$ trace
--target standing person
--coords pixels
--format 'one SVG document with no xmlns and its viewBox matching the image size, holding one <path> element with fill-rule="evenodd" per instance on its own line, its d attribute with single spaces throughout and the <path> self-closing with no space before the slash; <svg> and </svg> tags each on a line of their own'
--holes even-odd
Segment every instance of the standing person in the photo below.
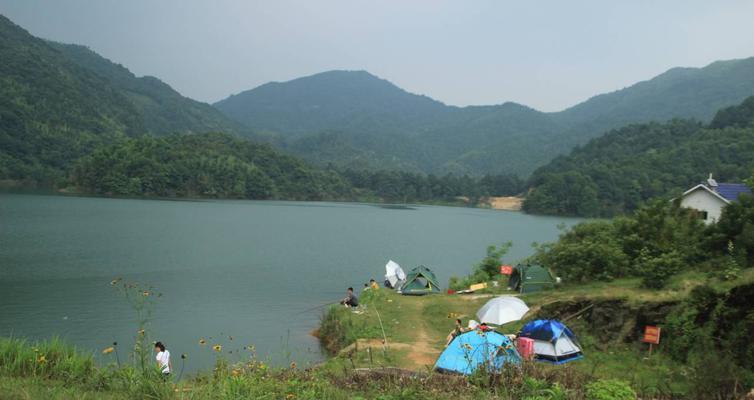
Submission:
<svg viewBox="0 0 754 400">
<path fill-rule="evenodd" d="M 358 305 L 358 299 L 354 293 L 353 289 L 354 288 L 350 287 L 347 290 L 346 297 L 342 300 L 341 300 L 340 304 L 351 307 L 357 307 Z"/>
<path fill-rule="evenodd" d="M 446 343 L 445 347 L 449 346 L 449 344 L 453 341 L 455 337 L 459 336 L 462 333 L 466 331 L 467 330 L 463 327 L 461 319 L 456 319 L 455 322 L 455 326 L 446 339 Z"/>
<path fill-rule="evenodd" d="M 155 343 L 154 349 L 157 354 L 156 357 L 157 364 L 163 376 L 167 377 L 172 371 L 172 362 L 170 358 L 170 353 L 165 347 L 163 343 L 159 341 Z"/>
</svg>

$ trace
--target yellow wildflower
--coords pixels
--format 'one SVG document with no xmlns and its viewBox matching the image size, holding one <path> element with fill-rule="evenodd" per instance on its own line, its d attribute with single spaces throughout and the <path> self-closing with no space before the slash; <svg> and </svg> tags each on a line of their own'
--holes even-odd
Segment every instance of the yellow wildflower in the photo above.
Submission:
<svg viewBox="0 0 754 400">
<path fill-rule="evenodd" d="M 206 340 L 202 338 L 199 340 L 199 344 L 201 345 L 205 345 L 206 344 Z"/>
<path fill-rule="evenodd" d="M 218 352 L 222 351 L 222 346 L 219 344 L 217 344 L 213 346 L 213 350 L 216 352 Z"/>
<path fill-rule="evenodd" d="M 236 369 L 234 369 L 231 371 L 231 375 L 235 377 L 240 375 L 240 371 Z"/>
<path fill-rule="evenodd" d="M 104 354 L 109 354 L 113 352 L 114 351 L 114 347 L 109 347 L 102 350 L 103 355 Z"/>
<path fill-rule="evenodd" d="M 41 364 L 43 364 L 47 362 L 47 360 L 45 356 L 44 355 L 40 355 L 42 356 L 39 356 L 38 361 Z"/>
</svg>

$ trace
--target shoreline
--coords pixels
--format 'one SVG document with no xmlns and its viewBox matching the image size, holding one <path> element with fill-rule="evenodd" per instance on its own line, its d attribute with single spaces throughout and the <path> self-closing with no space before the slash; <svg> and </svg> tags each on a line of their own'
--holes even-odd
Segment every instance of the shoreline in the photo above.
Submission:
<svg viewBox="0 0 754 400">
<path fill-rule="evenodd" d="M 258 199 L 202 196 L 126 196 L 91 193 L 64 188 L 55 189 L 51 188 L 37 188 L 9 187 L 0 187 L 0 193 L 51 196 L 110 199 L 201 202 L 210 201 L 242 201 L 265 202 L 296 202 L 358 204 L 375 206 L 396 209 L 410 209 L 416 206 L 428 206 L 451 207 L 482 209 L 501 211 L 523 212 L 521 208 L 524 198 L 516 196 L 483 197 L 476 203 L 472 204 L 470 199 L 466 197 L 456 197 L 454 201 L 443 200 L 401 203 L 368 197 L 363 198 L 306 200 L 302 199 Z"/>
</svg>

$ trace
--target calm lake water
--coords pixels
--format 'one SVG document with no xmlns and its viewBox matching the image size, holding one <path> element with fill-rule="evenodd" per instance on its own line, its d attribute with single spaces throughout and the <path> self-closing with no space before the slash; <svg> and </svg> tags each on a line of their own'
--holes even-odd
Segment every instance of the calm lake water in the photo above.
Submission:
<svg viewBox="0 0 754 400">
<path fill-rule="evenodd" d="M 319 311 L 301 311 L 341 298 L 346 286 L 361 287 L 370 277 L 382 281 L 385 263 L 392 258 L 407 270 L 421 263 L 431 267 L 444 285 L 451 275 L 464 275 L 484 255 L 486 246 L 510 240 L 514 243 L 508 262 L 530 255 L 530 243 L 556 240 L 560 223 L 571 224 L 578 220 L 479 209 L 421 206 L 409 211 L 362 204 L 234 201 L 164 201 L 0 194 L 0 334 L 38 339 L 60 336 L 80 347 L 97 353 L 117 340 L 123 352 L 137 332 L 133 311 L 109 284 L 114 277 L 151 284 L 164 294 L 157 302 L 152 330 L 154 339 L 165 342 L 173 355 L 176 369 L 180 369 L 179 353 L 188 353 L 187 372 L 208 367 L 214 359 L 211 350 L 198 344 L 200 337 L 224 344 L 225 350 L 255 344 L 261 356 L 282 364 L 295 359 L 301 366 L 323 359 L 316 340 L 308 334 L 318 325 Z"/>
</svg>

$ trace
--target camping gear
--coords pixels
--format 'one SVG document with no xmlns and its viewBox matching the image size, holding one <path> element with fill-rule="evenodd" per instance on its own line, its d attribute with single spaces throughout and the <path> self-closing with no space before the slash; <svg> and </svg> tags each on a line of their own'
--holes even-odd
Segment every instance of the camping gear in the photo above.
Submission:
<svg viewBox="0 0 754 400">
<path fill-rule="evenodd" d="M 561 364 L 576 360 L 583 358 L 583 354 L 575 334 L 561 322 L 556 320 L 536 320 L 526 324 L 522 329 L 519 335 L 519 341 L 522 338 L 531 338 L 534 342 L 534 346 L 535 360 L 548 362 L 556 364 Z"/>
<path fill-rule="evenodd" d="M 509 322 L 519 320 L 528 312 L 529 308 L 523 301 L 516 297 L 510 296 L 500 296 L 490 300 L 481 307 L 476 314 L 480 321 L 497 325 L 502 325 Z"/>
<path fill-rule="evenodd" d="M 422 295 L 442 292 L 434 273 L 428 268 L 422 265 L 410 271 L 406 277 L 405 283 L 401 286 L 400 291 L 403 295 Z"/>
<path fill-rule="evenodd" d="M 402 269 L 399 264 L 391 260 L 385 266 L 386 271 L 385 280 L 387 287 L 392 288 L 398 288 L 400 287 L 399 283 L 406 279 L 406 274 Z"/>
<path fill-rule="evenodd" d="M 482 365 L 490 372 L 499 372 L 508 365 L 516 365 L 520 363 L 521 359 L 512 342 L 504 335 L 493 331 L 483 332 L 479 330 L 474 330 L 458 335 L 441 354 L 434 367 L 437 371 L 470 375 Z"/>
<path fill-rule="evenodd" d="M 552 288 L 555 282 L 549 270 L 542 266 L 537 264 L 529 265 L 518 264 L 513 270 L 508 281 L 508 287 L 521 293 L 529 293 Z"/>
<path fill-rule="evenodd" d="M 534 340 L 530 338 L 525 337 L 521 337 L 516 340 L 517 350 L 522 359 L 528 360 L 533 358 L 535 354 L 534 351 Z"/>
<path fill-rule="evenodd" d="M 472 330 L 477 329 L 479 325 L 479 324 L 477 321 L 473 320 L 469 320 L 468 324 L 468 328 Z"/>
</svg>

